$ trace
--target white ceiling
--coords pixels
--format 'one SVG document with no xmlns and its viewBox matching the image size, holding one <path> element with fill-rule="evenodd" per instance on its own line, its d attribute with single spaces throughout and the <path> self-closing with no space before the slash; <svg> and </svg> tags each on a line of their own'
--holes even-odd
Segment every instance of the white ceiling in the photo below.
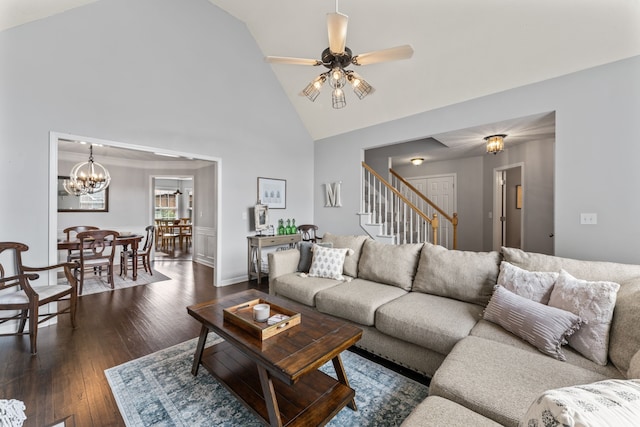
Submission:
<svg viewBox="0 0 640 427">
<path fill-rule="evenodd" d="M 299 95 L 301 89 L 325 68 L 271 64 L 273 71 L 312 137 L 316 140 L 558 76 L 640 54 L 640 0 L 399 0 L 391 1 L 369 0 L 342 0 L 338 9 L 349 16 L 347 44 L 356 54 L 410 43 L 416 51 L 411 59 L 360 67 L 356 70 L 375 87 L 376 93 L 360 101 L 351 91 L 347 92 L 347 108 L 333 111 L 330 104 L 330 91 L 326 87 L 314 103 Z M 335 2 L 331 0 L 302 1 L 298 0 L 209 0 L 246 24 L 264 55 L 318 58 L 327 45 L 326 14 L 335 10 Z M 91 0 L 0 0 L 0 31 L 95 1 Z M 474 129 L 436 138 L 447 145 L 462 145 L 481 131 Z M 515 136 L 522 130 L 511 122 L 511 134 Z M 523 132 L 533 124 L 522 122 Z"/>
</svg>

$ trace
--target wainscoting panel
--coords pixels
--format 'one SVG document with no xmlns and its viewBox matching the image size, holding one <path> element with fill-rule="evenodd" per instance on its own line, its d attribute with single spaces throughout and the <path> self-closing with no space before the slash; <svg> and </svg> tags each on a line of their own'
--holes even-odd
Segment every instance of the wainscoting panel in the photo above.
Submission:
<svg viewBox="0 0 640 427">
<path fill-rule="evenodd" d="M 215 228 L 207 227 L 195 227 L 193 231 L 194 235 L 194 261 L 214 268 L 215 267 L 216 251 L 217 237 Z"/>
</svg>

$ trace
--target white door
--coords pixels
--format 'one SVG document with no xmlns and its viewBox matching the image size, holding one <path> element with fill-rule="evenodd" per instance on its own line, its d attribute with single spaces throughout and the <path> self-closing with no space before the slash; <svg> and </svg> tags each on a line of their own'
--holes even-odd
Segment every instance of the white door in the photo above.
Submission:
<svg viewBox="0 0 640 427">
<path fill-rule="evenodd" d="M 422 178 L 407 179 L 414 187 L 428 198 L 448 215 L 452 216 L 456 209 L 456 177 L 454 173 L 450 175 L 441 175 L 429 176 Z M 451 249 L 453 245 L 453 231 L 452 224 L 440 216 L 438 235 L 438 243 L 443 246 Z M 432 217 L 435 210 L 429 208 L 428 216 Z"/>
</svg>

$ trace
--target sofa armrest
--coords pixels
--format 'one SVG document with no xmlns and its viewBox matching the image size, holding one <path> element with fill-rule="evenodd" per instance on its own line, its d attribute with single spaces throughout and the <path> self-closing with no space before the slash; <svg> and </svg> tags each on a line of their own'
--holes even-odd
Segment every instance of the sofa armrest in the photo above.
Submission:
<svg viewBox="0 0 640 427">
<path fill-rule="evenodd" d="M 280 276 L 296 272 L 300 258 L 300 253 L 298 249 L 290 249 L 288 250 L 272 252 L 268 254 L 269 275 L 269 279 L 270 283 L 274 279 Z"/>
</svg>

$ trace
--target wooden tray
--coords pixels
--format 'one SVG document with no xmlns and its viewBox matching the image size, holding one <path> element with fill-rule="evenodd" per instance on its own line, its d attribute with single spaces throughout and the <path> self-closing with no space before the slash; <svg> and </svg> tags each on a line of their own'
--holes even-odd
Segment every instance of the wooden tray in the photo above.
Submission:
<svg viewBox="0 0 640 427">
<path fill-rule="evenodd" d="M 269 338 L 294 326 L 299 324 L 301 320 L 301 314 L 295 312 L 262 299 L 256 299 L 224 309 L 223 313 L 224 320 L 232 323 L 245 330 L 253 336 L 262 340 Z M 289 316 L 289 318 L 269 326 L 266 322 L 258 322 L 253 319 L 253 306 L 260 303 L 270 304 L 270 317 L 277 314 L 283 314 Z"/>
</svg>

